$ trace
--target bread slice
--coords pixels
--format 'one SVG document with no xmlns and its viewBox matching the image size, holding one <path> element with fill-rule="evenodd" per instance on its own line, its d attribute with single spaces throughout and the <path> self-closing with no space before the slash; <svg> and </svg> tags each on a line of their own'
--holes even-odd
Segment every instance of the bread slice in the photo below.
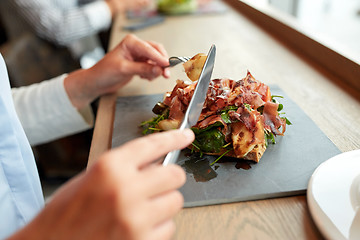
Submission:
<svg viewBox="0 0 360 240">
<path fill-rule="evenodd" d="M 234 151 L 231 151 L 225 154 L 224 156 L 240 159 L 250 160 L 255 162 L 259 162 L 266 149 L 266 144 L 256 144 L 253 149 L 244 156 L 240 157 L 237 156 Z M 222 149 L 220 152 L 216 153 L 209 153 L 205 152 L 204 154 L 216 156 L 220 156 L 221 155 L 227 151 L 226 149 Z"/>
</svg>

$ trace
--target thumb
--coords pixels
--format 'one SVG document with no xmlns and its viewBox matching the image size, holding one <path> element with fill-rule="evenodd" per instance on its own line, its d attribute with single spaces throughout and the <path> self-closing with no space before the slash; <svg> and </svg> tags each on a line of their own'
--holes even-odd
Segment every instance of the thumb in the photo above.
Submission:
<svg viewBox="0 0 360 240">
<path fill-rule="evenodd" d="M 126 161 L 130 159 L 133 164 L 137 167 L 142 167 L 162 157 L 169 152 L 176 149 L 180 149 L 184 148 L 190 144 L 194 139 L 194 135 L 193 131 L 189 129 L 183 130 L 172 130 L 160 133 L 154 133 L 147 136 L 136 139 L 126 143 L 122 146 L 109 152 L 108 155 L 113 155 L 115 159 L 119 159 L 119 156 Z"/>
</svg>

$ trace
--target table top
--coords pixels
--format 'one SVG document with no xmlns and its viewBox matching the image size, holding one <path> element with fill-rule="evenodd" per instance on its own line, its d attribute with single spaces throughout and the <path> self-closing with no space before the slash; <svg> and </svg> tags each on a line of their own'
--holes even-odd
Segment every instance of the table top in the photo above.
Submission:
<svg viewBox="0 0 360 240">
<path fill-rule="evenodd" d="M 258 79 L 268 84 L 278 84 L 286 93 L 319 127 L 342 152 L 360 148 L 360 94 L 358 90 L 350 87 L 339 78 L 334 76 L 294 49 L 290 49 L 280 40 L 264 30 L 229 5 L 226 13 L 216 14 L 176 16 L 167 17 L 163 23 L 134 32 L 140 38 L 162 43 L 170 56 L 192 56 L 200 52 L 206 53 L 212 43 L 217 45 L 217 54 L 213 77 L 227 77 L 235 79 L 243 79 L 248 69 Z M 298 196 L 191 208 L 183 209 L 175 218 L 177 229 L 174 239 L 321 239 L 322 236 L 312 220 L 308 208 L 305 195 Z M 184 73 L 180 68 L 174 68 L 170 79 L 159 78 L 151 82 L 136 77 L 126 86 L 115 94 L 103 96 L 100 100 L 89 159 L 90 166 L 100 155 L 111 147 L 111 141 L 116 97 L 160 93 L 172 90 L 178 77 L 183 79 Z M 111 36 L 110 48 L 114 47 L 128 32 L 123 30 L 122 26 L 127 21 L 122 16 L 118 16 L 113 25 Z"/>
</svg>

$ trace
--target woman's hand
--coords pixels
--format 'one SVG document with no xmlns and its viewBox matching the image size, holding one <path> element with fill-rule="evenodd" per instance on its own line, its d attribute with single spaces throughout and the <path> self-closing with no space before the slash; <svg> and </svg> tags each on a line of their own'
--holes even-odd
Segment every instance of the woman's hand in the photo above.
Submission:
<svg viewBox="0 0 360 240">
<path fill-rule="evenodd" d="M 12 239 L 119 239 L 136 239 L 153 240 L 170 239 L 176 229 L 172 217 L 183 207 L 183 196 L 176 190 L 185 183 L 185 173 L 179 166 L 171 164 L 166 167 L 152 163 L 170 151 L 186 147 L 194 140 L 194 133 L 188 129 L 183 131 L 175 130 L 150 135 L 130 142 L 105 154 L 87 171 L 69 182 L 59 190 L 41 213 L 26 227 L 16 235 Z"/>
<path fill-rule="evenodd" d="M 112 16 L 114 16 L 118 13 L 125 12 L 123 11 L 130 10 L 138 10 L 144 8 L 148 6 L 152 3 L 152 0 L 105 0 L 105 1 L 108 5 Z"/>
<path fill-rule="evenodd" d="M 72 103 L 76 108 L 80 109 L 101 95 L 114 92 L 130 81 L 134 75 L 138 75 L 146 79 L 151 80 L 161 75 L 167 78 L 170 76 L 168 68 L 163 68 L 168 65 L 168 56 L 162 45 L 149 41 L 143 41 L 133 35 L 127 35 L 119 45 L 95 65 L 91 69 L 79 70 L 68 75 L 64 82 L 66 91 Z"/>
</svg>

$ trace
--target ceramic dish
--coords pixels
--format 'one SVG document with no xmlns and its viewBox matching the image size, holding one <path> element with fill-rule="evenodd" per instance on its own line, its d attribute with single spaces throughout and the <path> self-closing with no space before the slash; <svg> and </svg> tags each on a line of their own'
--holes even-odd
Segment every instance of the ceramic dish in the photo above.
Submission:
<svg viewBox="0 0 360 240">
<path fill-rule="evenodd" d="M 326 239 L 360 239 L 359 233 L 360 225 L 360 221 L 353 221 L 356 215 L 356 219 L 360 219 L 360 189 L 360 150 L 356 150 L 337 155 L 322 163 L 314 172 L 309 182 L 307 193 L 307 198 L 310 211 L 313 218 L 316 224 Z"/>
</svg>

